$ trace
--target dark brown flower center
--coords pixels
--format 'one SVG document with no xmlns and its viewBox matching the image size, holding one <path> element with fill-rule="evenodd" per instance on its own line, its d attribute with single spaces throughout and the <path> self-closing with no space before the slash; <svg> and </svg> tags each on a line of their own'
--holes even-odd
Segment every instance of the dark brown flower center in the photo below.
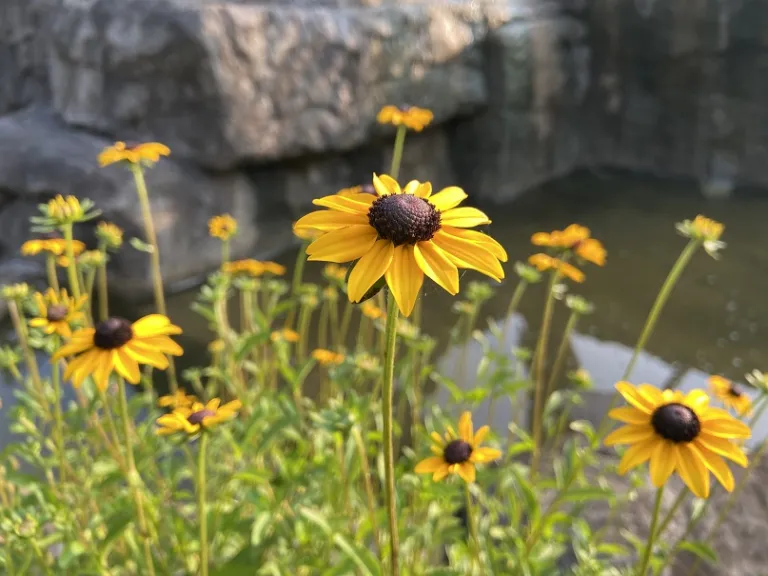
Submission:
<svg viewBox="0 0 768 576">
<path fill-rule="evenodd" d="M 368 217 L 370 225 L 375 228 L 380 238 L 392 241 L 395 245 L 414 244 L 418 242 L 430 240 L 440 228 L 441 219 L 440 214 L 435 207 L 423 199 L 411 194 L 393 194 L 376 199 L 369 210 Z"/>
<path fill-rule="evenodd" d="M 662 437 L 675 443 L 690 442 L 697 437 L 701 430 L 701 424 L 696 414 L 688 407 L 678 403 L 672 403 L 660 407 L 655 410 L 652 416 L 651 423 L 655 431 Z"/>
<path fill-rule="evenodd" d="M 468 461 L 473 450 L 470 444 L 462 440 L 452 440 L 444 449 L 443 456 L 445 461 L 450 465 L 463 463 Z"/>
<path fill-rule="evenodd" d="M 63 305 L 55 305 L 48 308 L 46 317 L 49 322 L 59 322 L 64 321 L 66 317 L 68 312 L 68 308 Z"/>
<path fill-rule="evenodd" d="M 94 343 L 96 347 L 107 350 L 118 348 L 122 346 L 131 340 L 133 336 L 133 332 L 131 324 L 128 320 L 117 317 L 111 317 L 99 323 L 95 328 L 94 339 Z"/>
<path fill-rule="evenodd" d="M 203 409 L 198 411 L 191 414 L 187 419 L 190 424 L 197 425 L 202 424 L 205 418 L 215 416 L 215 412 L 211 410 L 207 409 Z"/>
<path fill-rule="evenodd" d="M 736 385 L 735 384 L 731 384 L 728 391 L 729 395 L 735 398 L 739 398 L 743 396 L 743 391 Z"/>
</svg>

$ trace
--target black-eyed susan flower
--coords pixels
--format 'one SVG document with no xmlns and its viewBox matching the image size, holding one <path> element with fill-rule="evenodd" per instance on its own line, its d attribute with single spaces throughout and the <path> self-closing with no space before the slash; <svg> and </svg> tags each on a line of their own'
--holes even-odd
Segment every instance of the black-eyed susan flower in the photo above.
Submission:
<svg viewBox="0 0 768 576">
<path fill-rule="evenodd" d="M 263 263 L 264 272 L 276 276 L 281 276 L 285 275 L 286 271 L 286 267 L 282 265 L 271 261 L 267 261 Z"/>
<path fill-rule="evenodd" d="M 709 377 L 708 382 L 713 396 L 719 400 L 726 409 L 732 410 L 740 416 L 744 416 L 750 413 L 752 406 L 751 398 L 747 395 L 743 389 L 731 381 L 721 376 L 715 375 Z"/>
<path fill-rule="evenodd" d="M 115 224 L 103 221 L 98 223 L 96 230 L 96 235 L 100 242 L 102 242 L 105 247 L 111 250 L 117 250 L 122 246 L 123 240 L 123 230 Z"/>
<path fill-rule="evenodd" d="M 385 279 L 402 313 L 406 316 L 410 315 L 422 286 L 425 274 L 453 296 L 459 292 L 458 268 L 474 269 L 499 281 L 505 276 L 500 261 L 507 261 L 505 249 L 488 235 L 468 229 L 490 223 L 490 219 L 482 212 L 474 208 L 457 206 L 468 196 L 459 187 L 449 187 L 432 196 L 431 183 L 409 182 L 403 190 L 392 177 L 374 175 L 373 180 L 377 195 L 361 194 L 346 196 L 333 195 L 315 200 L 314 204 L 328 209 L 310 213 L 299 220 L 295 226 L 317 229 L 326 233 L 307 247 L 308 259 L 339 263 L 357 260 L 348 278 L 348 297 L 351 302 L 359 302 L 381 278 Z"/>
<path fill-rule="evenodd" d="M 387 105 L 380 110 L 377 116 L 377 122 L 381 124 L 390 124 L 396 126 L 403 126 L 420 133 L 433 119 L 433 114 L 430 110 L 412 106 L 407 106 L 399 107 L 391 105 Z"/>
<path fill-rule="evenodd" d="M 241 275 L 253 277 L 259 277 L 264 273 L 265 269 L 264 265 L 262 262 L 252 259 L 244 259 L 230 262 L 225 262 L 222 266 L 222 270 L 226 273 L 233 275 Z"/>
<path fill-rule="evenodd" d="M 697 215 L 693 221 L 686 220 L 676 226 L 679 233 L 684 236 L 701 242 L 706 252 L 714 258 L 718 258 L 720 250 L 726 246 L 725 242 L 721 241 L 720 238 L 724 230 L 723 224 L 702 215 Z"/>
<path fill-rule="evenodd" d="M 209 234 L 212 237 L 218 238 L 223 241 L 227 241 L 237 233 L 237 222 L 230 214 L 223 214 L 212 217 L 208 222 Z"/>
<path fill-rule="evenodd" d="M 559 259 L 543 253 L 538 253 L 530 256 L 528 260 L 531 265 L 535 266 L 537 270 L 542 272 L 548 270 L 556 270 L 562 275 L 580 283 L 584 281 L 585 277 L 584 273 L 574 266 Z"/>
<path fill-rule="evenodd" d="M 334 352 L 326 349 L 315 349 L 312 353 L 312 357 L 320 364 L 323 366 L 331 366 L 340 364 L 344 361 L 345 357 L 343 354 Z"/>
<path fill-rule="evenodd" d="M 174 393 L 162 396 L 158 398 L 157 403 L 158 406 L 164 408 L 168 408 L 172 410 L 188 407 L 197 402 L 197 398 L 193 395 L 188 395 L 182 388 L 178 388 Z"/>
<path fill-rule="evenodd" d="M 601 242 L 591 237 L 591 232 L 588 228 L 578 224 L 571 224 L 564 230 L 555 230 L 550 233 L 540 232 L 533 235 L 531 241 L 534 245 L 550 247 L 569 251 L 583 260 L 588 261 L 600 266 L 604 266 L 607 253 Z"/>
<path fill-rule="evenodd" d="M 25 256 L 33 256 L 41 253 L 45 253 L 57 256 L 63 255 L 66 251 L 66 239 L 55 237 L 50 238 L 43 238 L 26 241 L 21 247 L 21 254 Z M 73 251 L 76 256 L 82 253 L 86 247 L 84 243 L 74 239 L 72 242 Z"/>
<path fill-rule="evenodd" d="M 70 342 L 57 350 L 53 356 L 54 360 L 74 356 L 68 363 L 64 377 L 71 380 L 74 386 L 79 387 L 87 376 L 92 376 L 97 386 L 104 391 L 108 387 L 110 375 L 115 372 L 133 384 L 138 384 L 140 380 L 139 364 L 146 364 L 165 371 L 169 364 L 166 355 L 178 356 L 183 354 L 183 349 L 169 336 L 181 334 L 181 328 L 172 324 L 167 317 L 159 314 L 152 314 L 143 317 L 132 324 L 127 320 L 119 317 L 111 317 L 99 323 L 93 328 L 82 329 L 75 332 Z"/>
<path fill-rule="evenodd" d="M 649 460 L 651 481 L 657 487 L 663 486 L 673 472 L 677 471 L 684 483 L 698 498 L 707 498 L 710 491 L 710 471 L 728 492 L 734 489 L 734 476 L 722 458 L 727 458 L 742 466 L 747 466 L 747 457 L 734 440 L 751 438 L 750 428 L 725 410 L 709 406 L 709 397 L 704 391 L 696 389 L 684 394 L 678 390 L 662 390 L 647 384 L 635 386 L 627 382 L 618 382 L 616 388 L 630 406 L 612 409 L 608 416 L 625 424 L 607 436 L 604 443 L 608 446 L 626 444 L 630 445 L 622 457 L 618 471 L 622 475 L 631 469 Z"/>
<path fill-rule="evenodd" d="M 475 463 L 487 463 L 497 459 L 501 456 L 501 451 L 497 449 L 479 446 L 490 431 L 488 426 L 481 427 L 477 432 L 473 434 L 471 412 L 464 412 L 459 421 L 459 432 L 458 437 L 450 425 L 443 439 L 438 432 L 433 432 L 431 436 L 435 444 L 431 448 L 435 456 L 425 459 L 418 463 L 415 469 L 415 473 L 432 473 L 434 481 L 440 481 L 450 474 L 457 474 L 468 483 L 474 482 L 476 476 Z"/>
<path fill-rule="evenodd" d="M 282 330 L 273 331 L 270 336 L 270 339 L 274 342 L 283 341 L 290 342 L 294 343 L 300 341 L 300 336 L 296 331 L 289 329 L 280 329 Z"/>
<path fill-rule="evenodd" d="M 240 400 L 234 400 L 222 405 L 219 398 L 214 398 L 206 403 L 196 402 L 190 405 L 176 408 L 173 412 L 159 417 L 156 421 L 158 425 L 157 433 L 161 435 L 168 435 L 181 432 L 191 435 L 195 435 L 212 428 L 235 417 L 242 406 Z"/>
<path fill-rule="evenodd" d="M 376 305 L 369 301 L 365 301 L 360 307 L 361 313 L 366 317 L 372 320 L 378 320 L 382 318 L 386 315 L 384 311 Z"/>
<path fill-rule="evenodd" d="M 130 164 L 148 164 L 157 163 L 161 157 L 166 157 L 170 155 L 170 150 L 166 145 L 156 142 L 141 143 L 133 146 L 129 146 L 119 141 L 113 145 L 104 149 L 98 156 L 98 162 L 101 167 L 120 162 L 126 162 Z"/>
<path fill-rule="evenodd" d="M 65 288 L 58 292 L 50 288 L 45 293 L 35 292 L 34 299 L 37 310 L 37 315 L 29 321 L 29 326 L 41 329 L 46 334 L 57 334 L 62 337 L 68 339 L 72 336 L 72 327 L 85 322 L 85 315 L 82 309 L 88 298 L 86 294 L 77 299 L 70 297 Z"/>
</svg>

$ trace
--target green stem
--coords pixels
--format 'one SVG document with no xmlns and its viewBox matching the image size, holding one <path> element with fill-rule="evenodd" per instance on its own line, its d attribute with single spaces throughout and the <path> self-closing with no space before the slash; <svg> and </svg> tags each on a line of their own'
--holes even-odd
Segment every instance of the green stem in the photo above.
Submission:
<svg viewBox="0 0 768 576">
<path fill-rule="evenodd" d="M 119 397 L 121 417 L 123 423 L 126 449 L 126 459 L 128 470 L 128 481 L 136 506 L 139 529 L 143 544 L 145 561 L 149 576 L 155 575 L 154 564 L 151 551 L 150 538 L 143 502 L 142 494 L 139 486 L 140 476 L 135 464 L 131 434 L 131 422 L 129 413 L 124 379 L 118 376 Z"/>
<path fill-rule="evenodd" d="M 476 521 L 469 483 L 464 483 L 465 492 L 466 508 L 467 522 L 469 530 L 469 547 L 471 551 L 473 565 L 479 564 L 479 544 Z"/>
<path fill-rule="evenodd" d="M 368 513 L 374 541 L 374 545 L 381 558 L 380 539 L 378 528 L 376 521 L 376 504 L 367 452 L 362 434 L 358 426 L 353 426 L 351 432 L 357 448 L 362 472 L 367 500 Z"/>
<path fill-rule="evenodd" d="M 60 290 L 56 268 L 56 257 L 52 254 L 48 253 L 46 256 L 46 266 L 49 286 L 55 290 L 57 294 L 61 291 Z"/>
<path fill-rule="evenodd" d="M 397 129 L 394 146 L 390 174 L 393 179 L 397 180 L 399 173 L 407 130 L 406 126 L 400 125 Z"/>
<path fill-rule="evenodd" d="M 51 367 L 52 373 L 51 377 L 55 398 L 54 403 L 55 435 L 55 440 L 60 462 L 60 478 L 62 482 L 65 481 L 66 457 L 64 449 L 64 444 L 63 421 L 61 405 L 62 398 L 61 391 L 61 381 L 59 367 L 59 361 L 51 361 Z"/>
<path fill-rule="evenodd" d="M 33 383 L 41 407 L 44 411 L 47 421 L 51 416 L 50 409 L 40 375 L 35 354 L 29 344 L 26 323 L 23 313 L 15 300 L 8 300 L 8 308 L 12 323 L 22 349 L 28 371 Z"/>
<path fill-rule="evenodd" d="M 528 285 L 527 281 L 521 279 L 518 283 L 514 291 L 506 312 L 504 328 L 501 337 L 501 348 L 503 352 L 506 347 L 506 341 L 507 333 L 510 327 L 513 317 L 519 306 L 519 304 L 523 296 Z"/>
<path fill-rule="evenodd" d="M 336 345 L 340 347 L 345 347 L 348 332 L 353 310 L 353 306 L 349 299 L 345 297 L 345 307 L 343 313 L 339 333 L 339 341 Z"/>
<path fill-rule="evenodd" d="M 303 281 L 303 275 L 307 257 L 306 250 L 310 243 L 308 240 L 303 240 L 297 255 L 295 263 L 290 292 L 292 300 L 298 304 L 297 300 Z M 285 327 L 289 328 L 293 328 L 293 323 L 296 313 L 296 305 L 291 310 L 286 321 Z"/>
<path fill-rule="evenodd" d="M 108 295 L 107 272 L 107 254 L 106 247 L 102 244 L 99 248 L 103 256 L 104 264 L 99 267 L 98 274 L 98 286 L 97 284 L 99 307 L 99 318 L 101 322 L 108 318 Z"/>
<path fill-rule="evenodd" d="M 687 487 L 683 487 L 680 491 L 673 504 L 668 511 L 658 528 L 655 537 L 658 539 L 664 532 L 687 497 L 690 492 Z"/>
<path fill-rule="evenodd" d="M 652 518 L 647 542 L 642 559 L 638 567 L 637 576 L 646 576 L 655 540 L 658 535 L 656 530 L 663 497 L 664 486 L 657 489 L 653 514 Z"/>
<path fill-rule="evenodd" d="M 68 261 L 67 271 L 68 275 L 68 281 L 71 295 L 76 299 L 79 299 L 81 294 L 76 267 L 73 244 L 73 223 L 68 223 L 62 226 L 62 230 L 64 235 L 66 245 L 65 246 L 66 254 Z"/>
<path fill-rule="evenodd" d="M 228 239 L 222 241 L 221 251 L 222 253 L 222 266 L 230 261 L 230 242 Z"/>
<path fill-rule="evenodd" d="M 544 369 L 547 353 L 547 344 L 554 307 L 554 288 L 560 276 L 559 271 L 552 271 L 550 279 L 540 332 L 536 349 L 534 353 L 535 367 L 535 396 L 533 414 L 533 437 L 534 443 L 531 470 L 532 477 L 536 475 L 541 455 L 542 431 L 542 410 L 544 387 Z"/>
<path fill-rule="evenodd" d="M 636 363 L 648 340 L 652 334 L 656 324 L 671 293 L 692 257 L 701 244 L 699 240 L 692 239 L 688 243 L 671 269 L 656 298 L 640 336 L 636 344 L 631 358 L 621 379 L 623 381 L 629 379 Z M 601 421 L 595 436 L 595 444 L 599 445 L 607 431 L 610 421 L 607 414 L 616 404 L 620 396 L 615 393 Z"/>
<path fill-rule="evenodd" d="M 567 322 L 551 373 L 548 381 L 544 398 L 545 404 L 554 390 L 556 381 L 566 357 L 569 348 L 570 338 L 577 325 L 580 315 L 577 311 L 573 310 Z"/>
<path fill-rule="evenodd" d="M 200 439 L 198 458 L 198 484 L 197 488 L 200 544 L 200 576 L 207 576 L 209 565 L 209 544 L 207 534 L 207 517 L 206 494 L 206 451 L 208 440 L 208 434 L 204 431 Z"/>
<path fill-rule="evenodd" d="M 159 248 L 152 215 L 148 192 L 141 165 L 132 162 L 131 167 L 140 204 L 147 242 L 151 245 L 152 251 L 150 255 L 152 271 L 153 288 L 155 303 L 159 314 L 167 317 L 167 310 L 165 300 Z M 168 359 L 169 364 L 168 371 L 170 392 L 175 393 L 178 387 L 174 359 L 169 354 Z"/>
<path fill-rule="evenodd" d="M 297 357 L 300 362 L 303 362 L 307 355 L 307 343 L 310 321 L 311 321 L 312 309 L 308 304 L 302 304 L 299 314 L 297 331 L 299 332 L 300 337 L 297 349 Z"/>
<path fill-rule="evenodd" d="M 383 417 L 383 433 L 386 505 L 388 510 L 390 542 L 390 567 L 392 576 L 399 576 L 399 540 L 397 520 L 393 446 L 393 386 L 397 332 L 396 328 L 399 311 L 394 295 L 390 292 L 388 297 L 386 331 L 386 343 L 382 393 Z"/>
</svg>

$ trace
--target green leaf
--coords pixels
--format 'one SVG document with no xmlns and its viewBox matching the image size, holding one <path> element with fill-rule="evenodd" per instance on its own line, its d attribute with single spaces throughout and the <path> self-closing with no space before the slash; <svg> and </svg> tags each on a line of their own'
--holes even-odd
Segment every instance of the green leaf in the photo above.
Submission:
<svg viewBox="0 0 768 576">
<path fill-rule="evenodd" d="M 598 500 L 611 500 L 615 497 L 615 493 L 611 489 L 596 487 L 582 487 L 572 489 L 566 492 L 561 498 L 563 502 L 573 502 L 577 503 Z"/>
<path fill-rule="evenodd" d="M 269 526 L 272 516 L 272 514 L 268 512 L 263 512 L 257 516 L 253 523 L 251 531 L 251 544 L 253 547 L 260 545 Z"/>
<path fill-rule="evenodd" d="M 145 242 L 137 237 L 132 237 L 129 242 L 132 247 L 137 250 L 150 254 L 154 252 L 154 249 L 152 245 Z"/>
<path fill-rule="evenodd" d="M 376 576 L 381 574 L 377 559 L 373 555 L 368 549 L 354 546 L 347 541 L 341 534 L 335 534 L 332 539 L 338 548 L 349 558 L 354 562 L 362 574 L 366 576 Z"/>
<path fill-rule="evenodd" d="M 630 554 L 627 548 L 619 544 L 611 543 L 602 543 L 597 546 L 596 549 L 599 554 L 611 556 L 626 556 Z"/>
<path fill-rule="evenodd" d="M 716 552 L 709 546 L 702 542 L 684 541 L 677 545 L 680 550 L 688 551 L 704 561 L 711 564 L 717 564 L 718 560 Z"/>
</svg>

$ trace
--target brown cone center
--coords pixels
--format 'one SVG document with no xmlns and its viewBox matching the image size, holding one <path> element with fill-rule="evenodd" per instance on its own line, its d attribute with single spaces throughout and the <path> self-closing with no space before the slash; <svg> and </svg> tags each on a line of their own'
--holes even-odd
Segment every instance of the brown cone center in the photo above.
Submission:
<svg viewBox="0 0 768 576">
<path fill-rule="evenodd" d="M 375 200 L 368 212 L 369 223 L 377 232 L 380 238 L 392 241 L 395 245 L 414 244 L 418 242 L 430 240 L 440 228 L 441 220 L 440 214 L 435 207 L 425 200 L 411 194 L 392 194 Z"/>
</svg>

